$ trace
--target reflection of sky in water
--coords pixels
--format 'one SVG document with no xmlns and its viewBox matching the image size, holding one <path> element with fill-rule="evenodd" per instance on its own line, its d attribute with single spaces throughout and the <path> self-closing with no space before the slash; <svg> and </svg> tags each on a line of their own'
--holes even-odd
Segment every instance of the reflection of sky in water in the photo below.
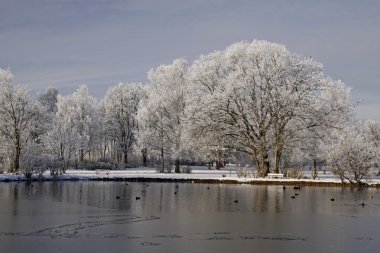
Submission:
<svg viewBox="0 0 380 253">
<path fill-rule="evenodd" d="M 58 247 L 67 252 L 77 252 L 79 248 L 87 251 L 96 252 L 128 250 L 135 252 L 229 252 L 233 251 L 260 250 L 270 252 L 281 251 L 310 252 L 357 252 L 361 249 L 374 252 L 378 247 L 380 238 L 377 232 L 380 221 L 380 199 L 378 189 L 362 189 L 315 187 L 305 187 L 298 191 L 289 186 L 285 190 L 280 186 L 222 185 L 160 183 L 148 183 L 96 182 L 46 182 L 33 184 L 15 183 L 0 183 L 0 252 L 26 252 L 31 246 L 48 251 Z M 290 198 L 299 192 L 295 199 Z M 136 195 L 142 198 L 136 201 Z"/>
</svg>

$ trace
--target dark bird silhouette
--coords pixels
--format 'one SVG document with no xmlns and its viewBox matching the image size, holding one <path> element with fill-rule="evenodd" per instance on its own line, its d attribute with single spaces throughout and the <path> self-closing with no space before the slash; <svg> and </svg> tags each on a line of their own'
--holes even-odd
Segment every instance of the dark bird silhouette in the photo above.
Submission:
<svg viewBox="0 0 380 253">
<path fill-rule="evenodd" d="M 291 196 L 292 199 L 295 199 L 295 196 Z"/>
<path fill-rule="evenodd" d="M 365 203 L 361 203 L 361 206 L 364 207 L 365 205 Z"/>
<path fill-rule="evenodd" d="M 174 192 L 174 194 L 177 194 L 177 192 Z"/>
<path fill-rule="evenodd" d="M 208 190 L 211 188 L 207 187 L 207 191 Z"/>
<path fill-rule="evenodd" d="M 300 190 L 301 188 L 301 186 L 294 186 L 294 190 Z"/>
<path fill-rule="evenodd" d="M 238 200 L 235 200 L 234 203 L 238 203 Z"/>
<path fill-rule="evenodd" d="M 137 196 L 136 195 L 136 200 L 140 200 L 141 198 Z"/>
<path fill-rule="evenodd" d="M 298 196 L 300 194 L 296 193 L 295 192 L 295 196 Z"/>
<path fill-rule="evenodd" d="M 120 199 L 120 196 L 116 196 L 116 199 Z"/>
<path fill-rule="evenodd" d="M 332 198 L 331 197 L 331 201 L 334 201 L 336 199 Z"/>
<path fill-rule="evenodd" d="M 286 186 L 283 186 L 283 190 L 287 189 L 286 188 Z"/>
</svg>

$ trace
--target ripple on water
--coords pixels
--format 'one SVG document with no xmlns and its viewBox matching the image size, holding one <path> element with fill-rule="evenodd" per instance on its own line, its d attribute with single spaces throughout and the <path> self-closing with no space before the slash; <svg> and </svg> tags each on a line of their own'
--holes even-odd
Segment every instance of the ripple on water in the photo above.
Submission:
<svg viewBox="0 0 380 253">
<path fill-rule="evenodd" d="M 58 238 L 62 237 L 67 238 L 78 238 L 83 236 L 99 238 L 117 238 L 125 236 L 124 234 L 110 234 L 96 233 L 84 235 L 81 233 L 84 229 L 91 228 L 96 228 L 111 225 L 120 225 L 139 222 L 152 221 L 160 218 L 156 216 L 143 217 L 126 215 L 122 216 L 112 216 L 94 216 L 90 219 L 97 219 L 97 220 L 93 221 L 84 221 L 52 227 L 46 228 L 31 232 L 0 232 L 0 235 L 5 236 L 26 236 L 43 237 Z M 103 218 L 101 221 L 97 218 Z"/>
<path fill-rule="evenodd" d="M 157 246 L 162 245 L 160 243 L 148 242 L 144 242 L 140 243 L 140 245 L 145 246 Z"/>
<path fill-rule="evenodd" d="M 373 238 L 360 236 L 358 237 L 353 238 L 356 240 L 363 241 L 372 241 L 376 239 Z"/>
</svg>

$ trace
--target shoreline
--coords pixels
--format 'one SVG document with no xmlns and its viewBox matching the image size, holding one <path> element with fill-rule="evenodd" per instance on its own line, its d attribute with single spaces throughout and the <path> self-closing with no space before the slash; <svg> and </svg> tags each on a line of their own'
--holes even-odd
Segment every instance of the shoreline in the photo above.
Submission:
<svg viewBox="0 0 380 253">
<path fill-rule="evenodd" d="M 270 185 L 293 186 L 306 186 L 329 187 L 357 187 L 380 188 L 380 180 L 376 178 L 373 180 L 365 181 L 361 184 L 352 184 L 347 182 L 343 183 L 332 174 L 324 175 L 318 179 L 295 179 L 283 178 L 279 179 L 273 178 L 237 177 L 235 172 L 233 176 L 231 170 L 223 170 L 219 171 L 202 169 L 194 170 L 191 174 L 159 173 L 150 168 L 148 169 L 133 169 L 113 171 L 94 171 L 68 170 L 66 173 L 55 178 L 46 173 L 42 177 L 33 176 L 31 180 L 26 179 L 23 175 L 7 174 L 0 174 L 0 183 L 15 182 L 26 182 L 31 181 L 35 182 L 68 181 L 82 181 L 135 182 L 148 182 L 184 183 L 215 184 L 233 184 L 256 185 Z"/>
</svg>

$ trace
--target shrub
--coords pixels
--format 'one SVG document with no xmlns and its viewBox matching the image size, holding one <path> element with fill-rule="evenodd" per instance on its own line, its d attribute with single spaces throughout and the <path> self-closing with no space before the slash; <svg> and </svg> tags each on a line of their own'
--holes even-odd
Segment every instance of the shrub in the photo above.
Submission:
<svg viewBox="0 0 380 253">
<path fill-rule="evenodd" d="M 172 173 L 173 167 L 168 161 L 165 165 L 164 170 L 165 173 Z"/>
<path fill-rule="evenodd" d="M 253 174 L 252 170 L 248 167 L 237 167 L 236 170 L 237 175 L 239 178 L 244 177 L 242 178 L 252 177 L 253 175 Z"/>
<path fill-rule="evenodd" d="M 43 173 L 47 170 L 48 170 L 50 166 L 54 166 L 53 165 L 56 161 L 52 158 L 46 155 L 34 155 L 26 154 L 21 157 L 20 162 L 20 171 L 27 179 L 31 179 L 32 175 L 36 174 L 40 177 L 42 177 Z"/>
<path fill-rule="evenodd" d="M 88 170 L 111 170 L 115 169 L 115 165 L 112 163 L 97 161 L 85 161 L 79 165 L 79 169 Z"/>
<path fill-rule="evenodd" d="M 191 174 L 190 173 L 192 172 L 192 168 L 188 165 L 184 165 L 186 166 L 182 166 L 180 169 L 181 173 Z"/>
<path fill-rule="evenodd" d="M 292 168 L 287 170 L 287 177 L 290 178 L 300 179 L 303 178 L 303 169 L 301 168 Z"/>
</svg>

